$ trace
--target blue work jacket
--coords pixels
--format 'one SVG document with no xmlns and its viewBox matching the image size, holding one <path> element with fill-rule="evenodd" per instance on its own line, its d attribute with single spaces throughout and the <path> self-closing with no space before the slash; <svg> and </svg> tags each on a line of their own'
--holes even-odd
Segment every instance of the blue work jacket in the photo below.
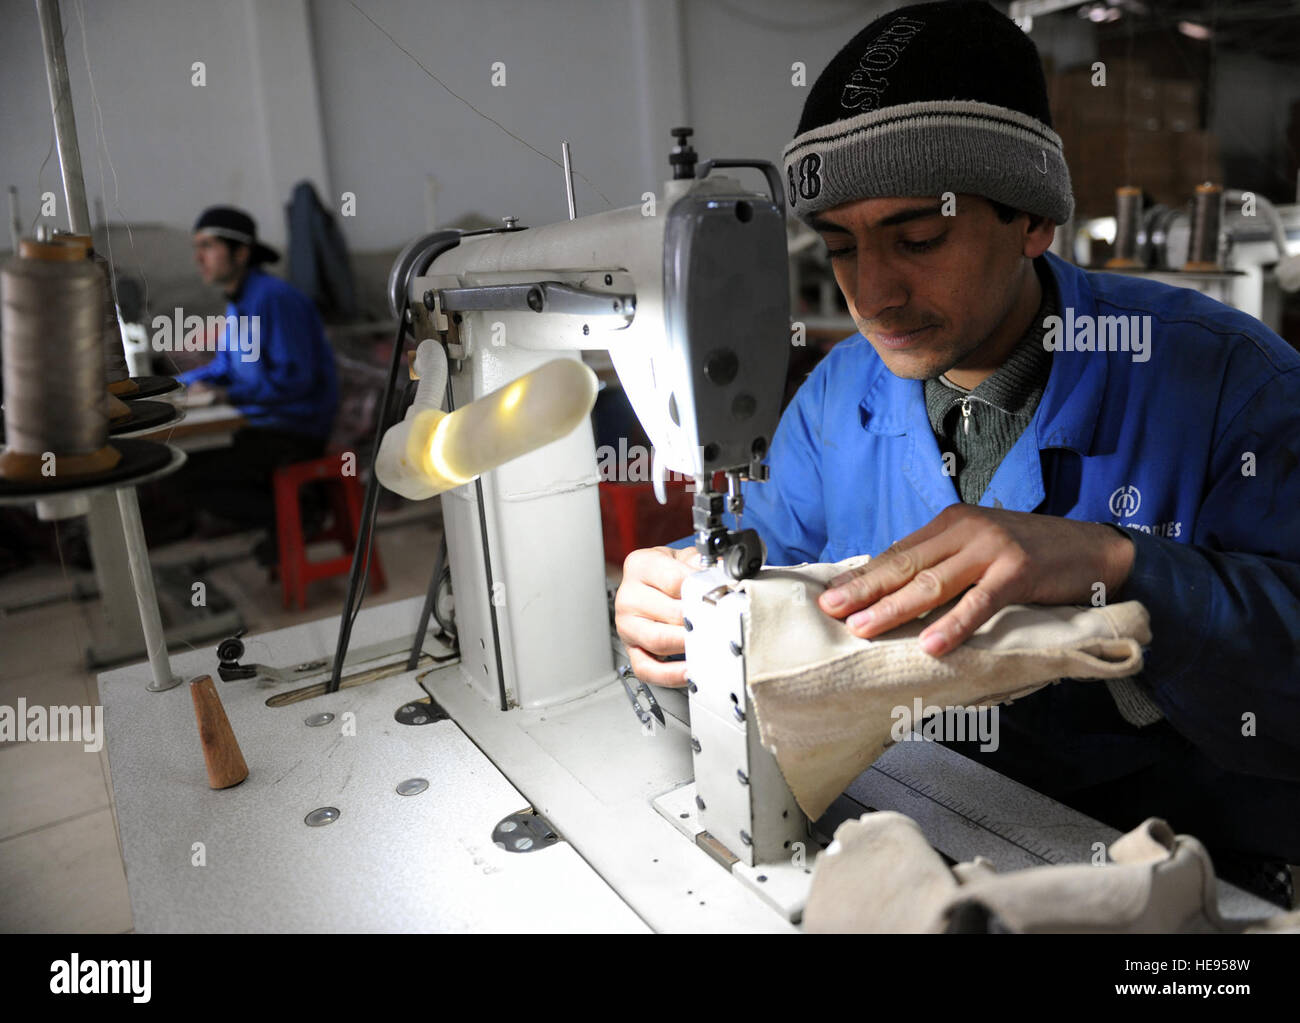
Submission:
<svg viewBox="0 0 1300 1023">
<path fill-rule="evenodd" d="M 1032 420 L 998 468 L 979 505 L 1119 525 L 1134 540 L 1136 559 L 1129 581 L 1107 600 L 1140 600 L 1150 612 L 1153 636 L 1140 679 L 1165 719 L 1141 728 L 1122 719 L 1104 682 L 1067 680 L 1000 709 L 1000 749 L 982 754 L 970 743 L 955 748 L 1122 830 L 1157 815 L 1215 849 L 1300 861 L 1300 355 L 1256 319 L 1193 291 L 1134 276 L 1087 272 L 1049 255 L 1063 317 L 1149 316 L 1146 359 L 1131 351 L 1054 351 L 1049 381 Z M 784 413 L 769 452 L 770 481 L 744 485 L 743 526 L 756 528 L 767 545 L 769 565 L 836 561 L 862 553 L 877 555 L 960 500 L 927 417 L 922 382 L 894 377 L 861 333 L 840 343 L 817 365 Z"/>
<path fill-rule="evenodd" d="M 339 387 L 334 355 L 315 307 L 305 295 L 286 282 L 255 268 L 249 270 L 238 294 L 228 303 L 222 341 L 211 363 L 177 376 L 184 385 L 200 380 L 226 388 L 229 402 L 238 408 L 251 426 L 284 430 L 312 437 L 328 437 L 338 407 Z M 251 341 L 254 316 L 257 329 L 257 345 Z"/>
</svg>

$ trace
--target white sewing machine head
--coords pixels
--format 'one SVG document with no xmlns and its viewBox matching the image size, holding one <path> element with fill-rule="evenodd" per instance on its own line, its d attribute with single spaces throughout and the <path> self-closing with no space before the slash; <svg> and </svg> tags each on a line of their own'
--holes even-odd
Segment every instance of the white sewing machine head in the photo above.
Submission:
<svg viewBox="0 0 1300 1023">
<path fill-rule="evenodd" d="M 762 161 L 709 161 L 695 170 L 695 155 L 684 139 L 690 129 L 678 129 L 679 143 L 670 157 L 675 175 L 659 197 L 647 192 L 641 204 L 529 230 L 513 226 L 481 232 L 439 232 L 412 243 L 399 257 L 390 276 L 390 301 L 396 314 L 408 303 L 415 337 L 444 339 L 454 375 L 468 370 L 476 381 L 467 396 L 471 401 L 559 352 L 607 348 L 629 401 L 653 444 L 658 472 L 673 470 L 708 484 L 715 472 L 762 478 L 760 465 L 779 419 L 789 347 L 789 295 L 784 206 L 776 168 Z M 767 173 L 772 195 L 751 192 L 715 168 L 753 166 Z M 714 533 L 709 553 L 721 556 L 726 538 Z"/>
<path fill-rule="evenodd" d="M 688 663 L 718 678 L 717 692 L 691 696 L 692 730 L 708 732 L 707 749 L 694 752 L 700 793 L 717 792 L 699 818 L 746 863 L 779 857 L 805 825 L 771 758 L 744 724 L 744 661 L 732 639 L 742 642 L 743 593 L 718 603 L 729 582 L 756 573 L 764 557 L 756 531 L 726 529 L 722 511 L 741 511 L 739 480 L 767 478 L 762 462 L 779 421 L 790 345 L 787 239 L 781 180 L 772 164 L 756 161 L 697 161 L 682 128 L 670 158 L 675 177 L 641 203 L 538 228 L 436 233 L 408 245 L 394 265 L 388 285 L 394 314 L 406 315 L 416 339 L 438 339 L 449 361 L 448 411 L 484 397 L 557 358 L 579 359 L 579 350 L 606 349 L 632 406 L 654 446 L 657 474 L 671 469 L 695 479 L 695 542 L 710 569 L 689 579 L 683 605 L 703 626 L 688 638 Z M 614 679 L 592 431 L 580 429 L 442 494 L 463 671 L 470 683 L 502 706 L 538 707 L 580 697 Z M 715 168 L 754 167 L 766 174 L 771 194 L 751 191 Z M 727 474 L 726 493 L 712 489 L 717 472 Z"/>
<path fill-rule="evenodd" d="M 578 359 L 580 350 L 606 349 L 635 412 L 654 445 L 657 474 L 672 470 L 696 479 L 695 538 L 709 565 L 723 558 L 735 578 L 758 570 L 762 548 L 754 531 L 728 532 L 720 518 L 728 498 L 712 489 L 713 473 L 726 472 L 732 510 L 740 510 L 739 479 L 764 477 L 763 458 L 779 420 L 789 348 L 789 286 L 783 194 L 776 168 L 764 161 L 716 160 L 697 165 L 685 128 L 670 156 L 674 176 L 657 196 L 647 192 L 641 204 L 542 227 L 438 232 L 409 244 L 392 267 L 388 291 L 394 314 L 407 315 L 415 338 L 441 341 L 449 359 L 448 411 L 485 396 L 558 357 Z M 507 705 L 544 705 L 593 690 L 611 677 L 595 453 L 590 430 L 580 429 L 442 495 L 463 656 L 475 684 Z M 753 192 L 715 169 L 753 166 L 766 174 L 771 194 Z M 555 594 L 565 594 L 567 614 L 554 614 Z"/>
</svg>

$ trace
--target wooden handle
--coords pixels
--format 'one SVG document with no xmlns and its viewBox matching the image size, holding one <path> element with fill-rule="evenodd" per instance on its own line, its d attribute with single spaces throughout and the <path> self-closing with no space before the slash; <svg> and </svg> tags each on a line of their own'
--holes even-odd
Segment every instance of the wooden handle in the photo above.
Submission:
<svg viewBox="0 0 1300 1023">
<path fill-rule="evenodd" d="M 245 780 L 249 772 L 217 691 L 210 675 L 203 675 L 191 680 L 190 687 L 195 710 L 200 740 L 205 758 L 210 787 L 215 790 L 234 786 Z"/>
</svg>

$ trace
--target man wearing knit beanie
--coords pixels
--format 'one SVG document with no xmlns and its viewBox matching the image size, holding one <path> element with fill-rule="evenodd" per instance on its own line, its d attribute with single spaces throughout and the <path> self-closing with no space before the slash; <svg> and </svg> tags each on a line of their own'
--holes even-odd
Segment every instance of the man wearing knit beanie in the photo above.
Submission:
<svg viewBox="0 0 1300 1023">
<path fill-rule="evenodd" d="M 1088 273 L 1047 253 L 1056 228 L 1073 214 L 1070 179 L 1034 45 L 1012 22 L 984 2 L 959 1 L 902 7 L 873 21 L 836 55 L 810 89 L 797 130 L 783 155 L 788 207 L 826 241 L 835 275 L 860 333 L 838 344 L 810 375 L 785 413 L 769 451 L 770 482 L 745 485 L 745 524 L 759 530 L 774 566 L 874 555 L 867 567 L 835 581 L 818 603 L 859 637 L 874 638 L 959 596 L 958 604 L 920 633 L 925 651 L 942 658 L 1008 603 L 1101 605 L 1135 598 L 1148 607 L 1154 636 L 1139 676 L 1107 684 L 1063 682 L 1001 709 L 999 749 L 961 751 L 1124 831 L 1155 815 L 1205 842 L 1221 874 L 1285 905 L 1295 898 L 1286 863 L 1300 863 L 1300 381 L 1300 355 L 1257 320 L 1196 293 L 1138 277 Z M 662 685 L 685 685 L 684 664 L 662 659 L 685 650 L 679 590 L 695 556 L 682 542 L 628 556 L 615 621 L 638 677 Z"/>
</svg>

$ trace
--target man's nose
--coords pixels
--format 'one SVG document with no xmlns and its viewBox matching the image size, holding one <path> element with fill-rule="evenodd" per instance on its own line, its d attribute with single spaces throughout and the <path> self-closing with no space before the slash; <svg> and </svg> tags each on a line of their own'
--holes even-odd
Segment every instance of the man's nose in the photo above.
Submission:
<svg viewBox="0 0 1300 1023">
<path fill-rule="evenodd" d="M 890 266 L 890 262 L 860 251 L 856 266 L 854 305 L 859 319 L 871 322 L 887 314 L 889 310 L 905 306 L 910 296 L 904 277 Z"/>
</svg>

